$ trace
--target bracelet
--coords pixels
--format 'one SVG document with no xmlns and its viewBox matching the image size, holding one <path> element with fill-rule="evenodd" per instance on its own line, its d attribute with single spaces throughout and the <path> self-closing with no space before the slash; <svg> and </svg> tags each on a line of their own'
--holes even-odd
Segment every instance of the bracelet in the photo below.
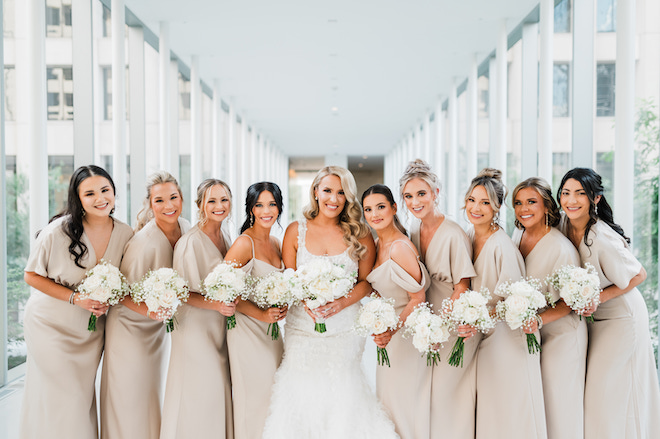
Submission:
<svg viewBox="0 0 660 439">
<path fill-rule="evenodd" d="M 75 292 L 76 291 L 72 292 L 69 298 L 69 304 L 74 305 L 75 305 Z"/>
<path fill-rule="evenodd" d="M 541 329 L 543 326 L 543 321 L 541 316 L 537 314 L 536 316 L 536 320 L 538 324 L 538 330 L 542 330 Z"/>
</svg>

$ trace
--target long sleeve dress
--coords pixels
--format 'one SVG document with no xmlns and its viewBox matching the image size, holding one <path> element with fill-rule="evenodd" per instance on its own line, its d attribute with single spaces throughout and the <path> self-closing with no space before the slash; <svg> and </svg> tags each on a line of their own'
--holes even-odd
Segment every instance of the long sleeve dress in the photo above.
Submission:
<svg viewBox="0 0 660 439">
<path fill-rule="evenodd" d="M 158 439 L 160 434 L 161 410 L 170 343 L 163 323 L 144 316 L 119 304 L 110 308 L 107 317 L 100 400 L 101 404 L 101 439 Z M 151 220 L 127 243 L 120 269 L 130 285 L 138 282 L 150 271 L 165 267 L 172 268 L 173 249 L 168 239 L 156 224 L 155 220 Z M 191 227 L 185 219 L 179 218 L 179 225 L 183 234 Z"/>
<path fill-rule="evenodd" d="M 541 369 L 547 428 L 549 439 L 580 439 L 584 437 L 583 413 L 584 397 L 584 384 L 586 371 L 587 335 L 586 319 L 580 319 L 576 313 L 571 313 L 551 323 L 544 324 L 541 330 Z M 556 228 L 551 228 L 549 232 L 537 243 L 525 259 L 525 265 L 527 276 L 543 281 L 550 275 L 562 267 L 567 265 L 580 266 L 580 261 L 577 251 L 571 242 Z M 544 283 L 542 293 L 550 295 L 555 302 L 560 299 L 559 292 L 550 285 Z M 523 231 L 516 229 L 512 238 L 516 246 L 520 247 Z"/>
<path fill-rule="evenodd" d="M 398 330 L 387 345 L 388 354 L 390 361 L 390 367 L 382 366 L 377 368 L 376 378 L 377 394 L 395 425 L 396 432 L 404 439 L 429 439 L 430 423 L 430 396 L 432 373 L 432 367 L 426 366 L 426 360 L 415 348 L 410 339 L 403 339 L 402 330 Z M 385 262 L 373 269 L 366 279 L 382 297 L 393 299 L 396 312 L 399 316 L 410 300 L 408 292 L 417 292 L 427 289 L 430 284 L 430 278 L 424 265 L 418 260 L 422 276 L 421 282 L 417 282 L 412 276 L 392 259 L 388 258 Z M 410 245 L 402 240 L 403 245 Z"/>
<path fill-rule="evenodd" d="M 540 361 L 539 354 L 529 354 L 525 336 L 521 329 L 511 330 L 505 322 L 498 322 L 493 330 L 483 336 L 477 354 L 477 384 L 476 439 L 547 439 Z M 472 281 L 472 289 L 479 290 L 483 287 L 488 289 L 492 296 L 488 306 L 495 306 L 499 298 L 493 294 L 497 286 L 503 282 L 520 280 L 525 274 L 525 266 L 522 256 L 507 234 L 501 228 L 489 237 L 473 264 L 477 275 Z M 473 230 L 469 233 L 472 238 Z"/>
<path fill-rule="evenodd" d="M 649 331 L 649 316 L 644 300 L 638 289 L 633 290 L 600 304 L 593 316 L 594 322 L 588 324 L 589 338 L 585 392 L 585 439 L 647 439 L 660 437 L 660 392 Z M 587 263 L 592 264 L 598 273 L 603 289 L 613 285 L 623 289 L 628 286 L 632 278 L 641 271 L 642 266 L 632 254 L 625 240 L 605 223 L 599 220 L 591 227 L 587 239 L 589 246 L 582 240 L 578 249 L 583 267 Z"/>
<path fill-rule="evenodd" d="M 98 437 L 95 381 L 104 343 L 105 316 L 98 317 L 95 332 L 89 332 L 87 326 L 90 312 L 34 289 L 26 305 L 24 320 L 24 333 L 28 351 L 26 379 L 21 417 L 20 438 L 25 439 L 49 438 L 60 439 L 89 439 Z M 104 255 L 96 255 L 91 242 L 84 232 L 80 240 L 87 246 L 87 252 L 80 262 L 85 268 L 77 267 L 69 251 L 71 240 L 65 233 L 62 227 L 65 217 L 53 221 L 42 230 L 34 244 L 25 271 L 35 273 L 74 290 L 85 277 L 86 271 L 94 267 L 101 258 L 116 266 L 120 265 L 125 245 L 134 233 L 129 226 L 116 220 Z"/>
<path fill-rule="evenodd" d="M 233 425 L 230 372 L 226 338 L 226 317 L 215 311 L 184 304 L 177 310 L 176 318 L 178 325 L 171 334 L 172 346 L 163 409 L 160 439 L 210 438 L 214 437 L 233 438 Z M 191 291 L 200 292 L 201 283 L 217 264 L 223 261 L 224 256 L 205 233 L 196 225 L 177 242 L 174 251 L 173 268 L 186 280 Z M 230 248 L 229 238 L 225 236 L 225 247 Z"/>
<path fill-rule="evenodd" d="M 464 366 L 460 368 L 450 366 L 447 361 L 457 336 L 453 334 L 440 350 L 441 360 L 439 364 L 432 366 L 431 402 L 430 421 L 430 438 L 435 439 L 451 438 L 462 439 L 474 439 L 476 380 L 475 356 L 480 337 L 478 335 L 466 341 L 464 355 Z M 427 291 L 427 301 L 433 305 L 435 310 L 439 310 L 444 299 L 452 297 L 454 286 L 464 278 L 471 278 L 476 275 L 472 263 L 472 247 L 462 227 L 446 217 L 436 231 L 424 255 L 421 248 L 420 241 L 419 223 L 415 223 L 411 232 L 411 239 L 417 248 L 430 275 L 431 283 Z"/>
<path fill-rule="evenodd" d="M 233 393 L 234 439 L 242 439 L 261 438 L 268 410 L 275 373 L 280 364 L 283 353 L 283 340 L 282 333 L 276 341 L 267 332 L 269 324 L 241 313 L 236 312 L 236 326 L 227 333 L 227 341 L 229 356 Z M 248 237 L 252 243 L 252 259 L 241 268 L 256 279 L 265 276 L 271 272 L 283 270 L 283 265 L 276 267 L 254 257 L 254 243 L 248 235 L 243 235 Z"/>
</svg>

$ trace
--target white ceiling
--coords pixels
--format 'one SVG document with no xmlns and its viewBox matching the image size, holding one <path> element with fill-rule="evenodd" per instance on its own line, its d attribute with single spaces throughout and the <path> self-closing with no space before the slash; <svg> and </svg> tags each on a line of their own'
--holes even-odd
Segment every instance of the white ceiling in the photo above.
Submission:
<svg viewBox="0 0 660 439">
<path fill-rule="evenodd" d="M 386 0 L 284 1 L 262 0 L 126 0 L 126 6 L 158 35 L 159 21 L 169 22 L 171 49 L 188 64 L 192 55 L 198 55 L 201 77 L 210 86 L 216 78 L 220 80 L 223 99 L 234 104 L 238 113 L 288 155 L 322 155 L 326 153 L 363 154 L 382 154 L 390 150 L 425 113 L 433 110 L 439 97 L 449 91 L 453 80 L 463 81 L 475 52 L 480 63 L 494 48 L 500 23 L 505 18 L 509 32 L 538 4 L 538 0 Z"/>
</svg>

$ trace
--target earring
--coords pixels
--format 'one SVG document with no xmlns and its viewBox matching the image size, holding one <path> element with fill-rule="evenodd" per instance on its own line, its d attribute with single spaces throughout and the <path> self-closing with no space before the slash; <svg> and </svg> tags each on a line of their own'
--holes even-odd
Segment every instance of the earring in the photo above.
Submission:
<svg viewBox="0 0 660 439">
<path fill-rule="evenodd" d="M 316 195 L 314 198 L 317 202 L 318 198 Z"/>
<path fill-rule="evenodd" d="M 549 216 L 547 210 L 545 214 L 545 219 L 546 231 L 548 230 L 549 226 Z"/>
<path fill-rule="evenodd" d="M 598 215 L 598 206 L 596 203 L 594 209 L 595 210 L 595 214 Z"/>
<path fill-rule="evenodd" d="M 254 215 L 251 214 L 250 217 L 250 226 L 248 227 L 252 228 L 254 224 Z"/>
<path fill-rule="evenodd" d="M 114 205 L 110 212 L 110 215 L 114 214 L 115 210 L 115 209 Z"/>
<path fill-rule="evenodd" d="M 492 231 L 496 231 L 497 229 L 497 224 L 495 220 L 495 218 L 494 217 L 491 221 L 490 226 Z"/>
<path fill-rule="evenodd" d="M 86 212 L 83 208 L 82 214 L 83 218 L 86 214 Z"/>
</svg>

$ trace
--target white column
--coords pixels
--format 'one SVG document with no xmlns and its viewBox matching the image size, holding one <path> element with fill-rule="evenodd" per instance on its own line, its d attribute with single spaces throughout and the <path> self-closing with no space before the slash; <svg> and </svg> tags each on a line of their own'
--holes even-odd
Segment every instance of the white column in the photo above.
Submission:
<svg viewBox="0 0 660 439">
<path fill-rule="evenodd" d="M 616 78 L 615 93 L 616 97 L 615 116 L 615 148 L 614 171 L 614 183 L 612 187 L 614 194 L 614 208 L 617 215 L 617 220 L 631 239 L 634 233 L 634 211 L 633 207 L 634 193 L 634 157 L 635 141 L 634 137 L 635 97 L 635 0 L 617 2 L 616 27 Z"/>
<path fill-rule="evenodd" d="M 0 223 L 0 299 L 0 315 L 7 316 L 7 234 L 6 219 Z M 0 365 L 0 386 L 6 385 L 7 380 L 7 339 L 7 328 L 6 319 L 3 317 L 3 324 L 0 324 Z M 0 145 L 0 169 L 6 170 L 5 131 L 5 114 L 3 105 L 0 109 Z M 6 172 L 0 173 L 0 212 L 3 218 L 6 218 L 7 209 L 6 194 Z M 4 74 L 0 79 L 0 102 L 5 102 L 5 93 Z M 4 14 L 2 6 L 2 1 L 0 1 L 0 35 L 4 35 L 3 20 Z M 0 45 L 0 69 L 4 72 L 4 47 Z"/>
<path fill-rule="evenodd" d="M 473 54 L 468 78 L 467 95 L 467 155 L 466 174 L 464 179 L 464 187 L 468 187 L 471 179 L 475 177 L 477 173 L 478 159 L 478 89 L 478 67 L 476 54 Z"/>
<path fill-rule="evenodd" d="M 191 193 L 190 200 L 196 199 L 196 188 L 201 183 L 202 177 L 202 161 L 201 122 L 201 86 L 199 72 L 199 62 L 197 54 L 191 57 L 190 71 L 191 73 L 190 83 L 191 89 L 191 105 L 190 128 L 191 133 L 190 156 L 190 163 Z M 195 204 L 191 202 L 191 217 L 196 218 L 197 208 Z"/>
<path fill-rule="evenodd" d="M 212 153 L 212 172 L 213 178 L 222 178 L 226 177 L 222 167 L 223 153 L 223 115 L 222 104 L 220 92 L 220 80 L 215 78 L 213 85 L 213 130 Z"/>
<path fill-rule="evenodd" d="M 443 186 L 442 189 L 446 191 L 445 151 L 445 122 L 444 113 L 442 109 L 442 99 L 439 99 L 436 106 L 435 113 L 435 118 L 436 142 L 434 156 L 434 162 L 432 165 Z M 446 201 L 446 197 L 442 199 Z"/>
<path fill-rule="evenodd" d="M 539 136 L 538 175 L 543 178 L 552 186 L 552 174 L 553 156 L 552 152 L 553 134 L 552 130 L 553 112 L 553 50 L 554 28 L 554 0 L 540 0 L 540 36 L 539 91 Z"/>
<path fill-rule="evenodd" d="M 111 4 L 112 18 L 112 89 L 113 143 L 113 177 L 116 188 L 116 200 L 115 217 L 122 221 L 127 222 L 127 175 L 126 152 L 126 97 L 125 76 L 126 72 L 125 55 L 125 7 L 124 0 L 112 0 Z"/>
<path fill-rule="evenodd" d="M 423 158 L 427 163 L 432 164 L 433 159 L 431 146 L 430 133 L 430 113 L 426 113 L 424 117 L 423 126 L 423 150 L 422 154 Z"/>
<path fill-rule="evenodd" d="M 489 81 L 488 90 L 489 106 L 488 110 L 489 128 L 489 156 L 488 167 L 495 167 L 497 160 L 496 156 L 497 152 L 498 135 L 497 124 L 497 102 L 498 94 L 497 90 L 498 86 L 497 79 L 497 64 L 495 56 L 489 59 Z"/>
<path fill-rule="evenodd" d="M 93 88 L 93 64 L 92 9 L 92 3 L 88 0 L 73 0 L 71 9 L 72 19 L 72 44 L 73 60 L 72 71 L 74 79 L 73 84 L 73 93 L 75 97 L 73 101 L 74 113 L 73 123 L 74 127 L 74 168 L 94 163 L 94 95 L 90 92 Z"/>
<path fill-rule="evenodd" d="M 229 108 L 229 114 L 227 128 L 228 133 L 227 135 L 228 139 L 226 159 L 226 182 L 232 191 L 235 191 L 236 159 L 235 130 L 236 117 L 233 104 L 231 104 Z"/>
<path fill-rule="evenodd" d="M 422 147 L 422 121 L 417 121 L 414 127 L 413 134 L 414 132 L 414 150 L 415 148 L 414 157 L 415 159 L 419 158 L 423 158 Z"/>
<path fill-rule="evenodd" d="M 275 180 L 271 170 L 271 163 L 272 159 L 271 157 L 272 145 L 270 140 L 266 140 L 264 144 L 264 176 L 265 180 L 274 182 L 280 184 Z"/>
<path fill-rule="evenodd" d="M 572 94 L 572 166 L 593 167 L 593 141 L 594 103 L 594 28 L 595 0 L 582 0 L 573 3 L 573 63 L 571 71 L 573 80 L 571 86 Z"/>
<path fill-rule="evenodd" d="M 417 158 L 415 149 L 414 132 L 414 127 L 409 133 L 407 138 L 406 141 L 407 142 L 406 147 L 406 164 L 411 161 Z"/>
<path fill-rule="evenodd" d="M 145 88 L 144 41 L 144 28 L 130 26 L 128 30 L 128 37 L 129 73 L 130 77 L 129 84 L 129 99 L 130 117 L 128 131 L 129 136 L 131 167 L 130 165 L 131 222 L 135 219 L 142 206 L 145 195 L 146 175 L 146 136 L 145 129 L 146 121 Z"/>
<path fill-rule="evenodd" d="M 458 159 L 458 122 L 457 99 L 457 89 L 456 82 L 454 79 L 449 98 L 448 110 L 449 126 L 449 144 L 447 186 L 447 213 L 452 219 L 457 220 L 458 204 L 458 177 L 457 173 Z"/>
<path fill-rule="evenodd" d="M 258 167 L 257 172 L 257 179 L 260 181 L 268 181 L 265 172 L 265 143 L 263 134 L 259 135 L 257 151 L 258 149 L 258 158 L 257 163 Z"/>
<path fill-rule="evenodd" d="M 252 134 L 250 138 L 249 163 L 248 162 L 249 170 L 249 175 L 248 186 L 259 181 L 258 170 L 257 164 L 260 158 L 257 154 L 258 135 L 253 125 L 252 130 Z"/>
<path fill-rule="evenodd" d="M 171 93 L 169 84 L 170 78 L 170 38 L 169 23 L 162 21 L 160 22 L 159 43 L 159 145 L 160 169 L 165 170 L 171 173 L 174 165 L 171 160 L 170 149 L 170 129 L 169 125 L 170 121 L 170 95 Z"/>
<path fill-rule="evenodd" d="M 522 91 L 521 142 L 522 146 L 521 157 L 521 175 L 523 179 L 538 175 L 538 161 L 537 157 L 538 129 L 537 111 L 538 107 L 538 27 L 537 23 L 523 24 L 522 37 Z"/>
<path fill-rule="evenodd" d="M 244 201 L 242 197 L 245 194 L 247 178 L 247 160 L 248 148 L 247 143 L 248 127 L 248 123 L 244 114 L 242 114 L 241 117 L 240 142 L 238 153 L 239 157 L 238 164 L 238 190 L 241 197 L 241 201 Z M 241 208 L 241 216 L 243 211 Z M 240 204 L 242 207 L 243 203 Z"/>
<path fill-rule="evenodd" d="M 508 80 L 507 39 L 506 20 L 502 18 L 498 38 L 496 52 L 497 76 L 497 99 L 496 122 L 497 138 L 495 158 L 496 160 L 495 165 L 502 173 L 502 180 L 506 185 L 507 181 L 507 112 L 508 90 Z M 506 224 L 506 209 L 503 205 L 500 211 L 500 217 L 502 226 Z"/>
<path fill-rule="evenodd" d="M 170 120 L 169 125 L 170 149 L 169 153 L 170 155 L 171 173 L 175 178 L 179 179 L 180 169 L 179 138 L 179 82 L 178 77 L 179 73 L 178 60 L 170 60 L 170 72 L 169 91 L 170 95 L 169 116 Z M 194 200 L 185 200 L 194 204 Z"/>
</svg>

